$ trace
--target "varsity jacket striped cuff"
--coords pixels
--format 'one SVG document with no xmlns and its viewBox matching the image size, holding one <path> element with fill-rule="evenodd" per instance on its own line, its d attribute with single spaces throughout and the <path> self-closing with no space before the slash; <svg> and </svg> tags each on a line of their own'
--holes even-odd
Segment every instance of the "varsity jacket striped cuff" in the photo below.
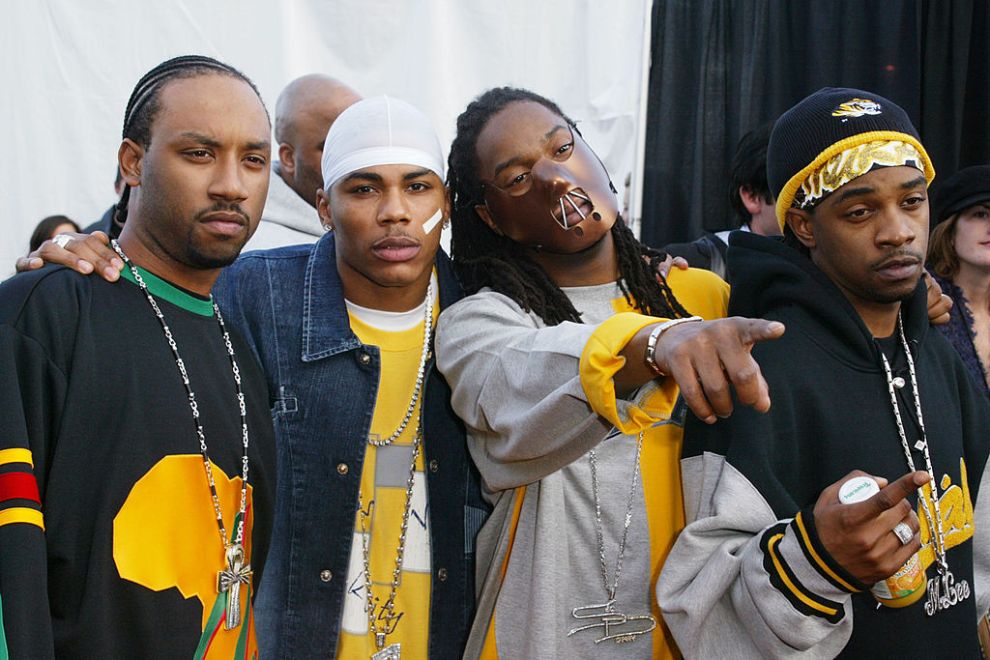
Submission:
<svg viewBox="0 0 990 660">
<path fill-rule="evenodd" d="M 808 616 L 820 617 L 832 623 L 840 621 L 844 615 L 843 601 L 848 594 L 868 590 L 869 586 L 860 582 L 839 565 L 827 551 L 818 536 L 814 521 L 813 505 L 801 510 L 790 522 L 782 522 L 767 529 L 762 535 L 760 544 L 763 555 L 763 566 L 769 576 L 771 584 L 800 612 Z"/>
</svg>

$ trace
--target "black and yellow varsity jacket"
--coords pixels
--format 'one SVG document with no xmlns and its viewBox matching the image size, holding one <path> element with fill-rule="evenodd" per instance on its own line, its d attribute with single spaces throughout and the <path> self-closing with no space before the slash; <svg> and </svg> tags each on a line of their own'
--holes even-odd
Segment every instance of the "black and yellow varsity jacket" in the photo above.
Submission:
<svg viewBox="0 0 990 660">
<path fill-rule="evenodd" d="M 958 599 L 957 605 L 928 616 L 929 596 L 905 608 L 879 607 L 868 590 L 830 557 L 817 537 L 812 512 L 821 491 L 856 468 L 892 481 L 909 471 L 895 421 L 880 351 L 889 354 L 894 372 L 910 380 L 899 340 L 875 340 L 843 294 L 810 260 L 778 240 L 740 233 L 730 239 L 729 274 L 732 287 L 729 314 L 781 320 L 788 328 L 781 339 L 756 346 L 753 352 L 769 385 L 773 408 L 763 415 L 739 404 L 731 417 L 709 426 L 691 417 L 686 425 L 682 465 L 687 526 L 668 558 L 657 592 L 664 616 L 686 657 L 975 657 L 979 651 L 976 633 L 977 614 L 987 610 L 986 578 L 990 574 L 989 497 L 979 499 L 990 442 L 990 404 L 975 388 L 952 347 L 928 323 L 924 284 L 902 306 L 904 329 L 915 361 L 923 413 L 937 485 L 949 566 L 956 580 L 950 596 L 942 586 L 939 596 Z M 929 579 L 937 577 L 932 536 L 916 497 L 910 498 L 921 519 L 921 558 Z M 899 406 L 910 445 L 920 436 L 910 384 L 899 390 Z M 913 448 L 915 465 L 924 470 L 924 454 Z"/>
</svg>

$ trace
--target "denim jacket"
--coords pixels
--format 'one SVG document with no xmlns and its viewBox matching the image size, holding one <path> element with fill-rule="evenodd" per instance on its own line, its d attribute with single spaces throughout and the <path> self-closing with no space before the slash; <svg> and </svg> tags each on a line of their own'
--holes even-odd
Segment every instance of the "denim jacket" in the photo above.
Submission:
<svg viewBox="0 0 990 660">
<path fill-rule="evenodd" d="M 338 645 L 363 460 L 378 389 L 380 362 L 378 347 L 362 344 L 350 327 L 335 259 L 334 235 L 328 233 L 318 243 L 245 254 L 223 273 L 213 292 L 227 322 L 238 329 L 255 351 L 267 378 L 277 443 L 278 481 L 273 536 L 264 578 L 256 599 L 256 625 L 262 658 L 334 657 Z M 450 391 L 431 358 L 422 403 L 432 568 L 429 652 L 431 658 L 460 658 L 474 609 L 474 538 L 489 509 L 481 496 L 478 476 L 467 452 L 463 425 L 450 408 Z M 441 309 L 450 305 L 461 296 L 448 258 L 440 251 L 436 261 Z"/>
</svg>

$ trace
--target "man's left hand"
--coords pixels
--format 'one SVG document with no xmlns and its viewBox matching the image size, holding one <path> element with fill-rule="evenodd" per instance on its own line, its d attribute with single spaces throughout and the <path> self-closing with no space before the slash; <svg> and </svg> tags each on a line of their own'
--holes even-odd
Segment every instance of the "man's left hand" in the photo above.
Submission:
<svg viewBox="0 0 990 660">
<path fill-rule="evenodd" d="M 953 305 L 951 298 L 947 295 L 943 293 L 939 285 L 926 270 L 924 274 L 927 290 L 928 315 L 930 323 L 936 325 L 942 325 L 948 323 L 950 319 L 950 311 Z"/>
</svg>

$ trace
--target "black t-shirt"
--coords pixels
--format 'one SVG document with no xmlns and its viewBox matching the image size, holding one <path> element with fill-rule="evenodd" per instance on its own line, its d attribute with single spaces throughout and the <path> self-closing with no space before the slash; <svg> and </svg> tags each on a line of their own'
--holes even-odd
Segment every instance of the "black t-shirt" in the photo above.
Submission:
<svg viewBox="0 0 990 660">
<path fill-rule="evenodd" d="M 265 381 L 247 345 L 231 330 L 231 338 L 242 380 L 249 431 L 249 494 L 245 544 L 254 582 L 240 590 L 243 625 L 227 632 L 222 622 L 225 596 L 217 594 L 217 572 L 223 568 L 224 553 L 192 414 L 179 371 L 160 324 L 141 289 L 124 278 L 113 284 L 58 267 L 9 279 L 0 288 L 0 520 L 0 638 L 13 657 L 144 657 L 193 657 L 199 647 L 203 657 L 253 656 L 256 646 L 250 602 L 261 576 L 269 541 L 274 503 L 275 452 Z M 145 273 L 188 371 L 204 430 L 228 538 L 235 534 L 240 500 L 242 428 L 232 368 L 211 304 Z"/>
</svg>

